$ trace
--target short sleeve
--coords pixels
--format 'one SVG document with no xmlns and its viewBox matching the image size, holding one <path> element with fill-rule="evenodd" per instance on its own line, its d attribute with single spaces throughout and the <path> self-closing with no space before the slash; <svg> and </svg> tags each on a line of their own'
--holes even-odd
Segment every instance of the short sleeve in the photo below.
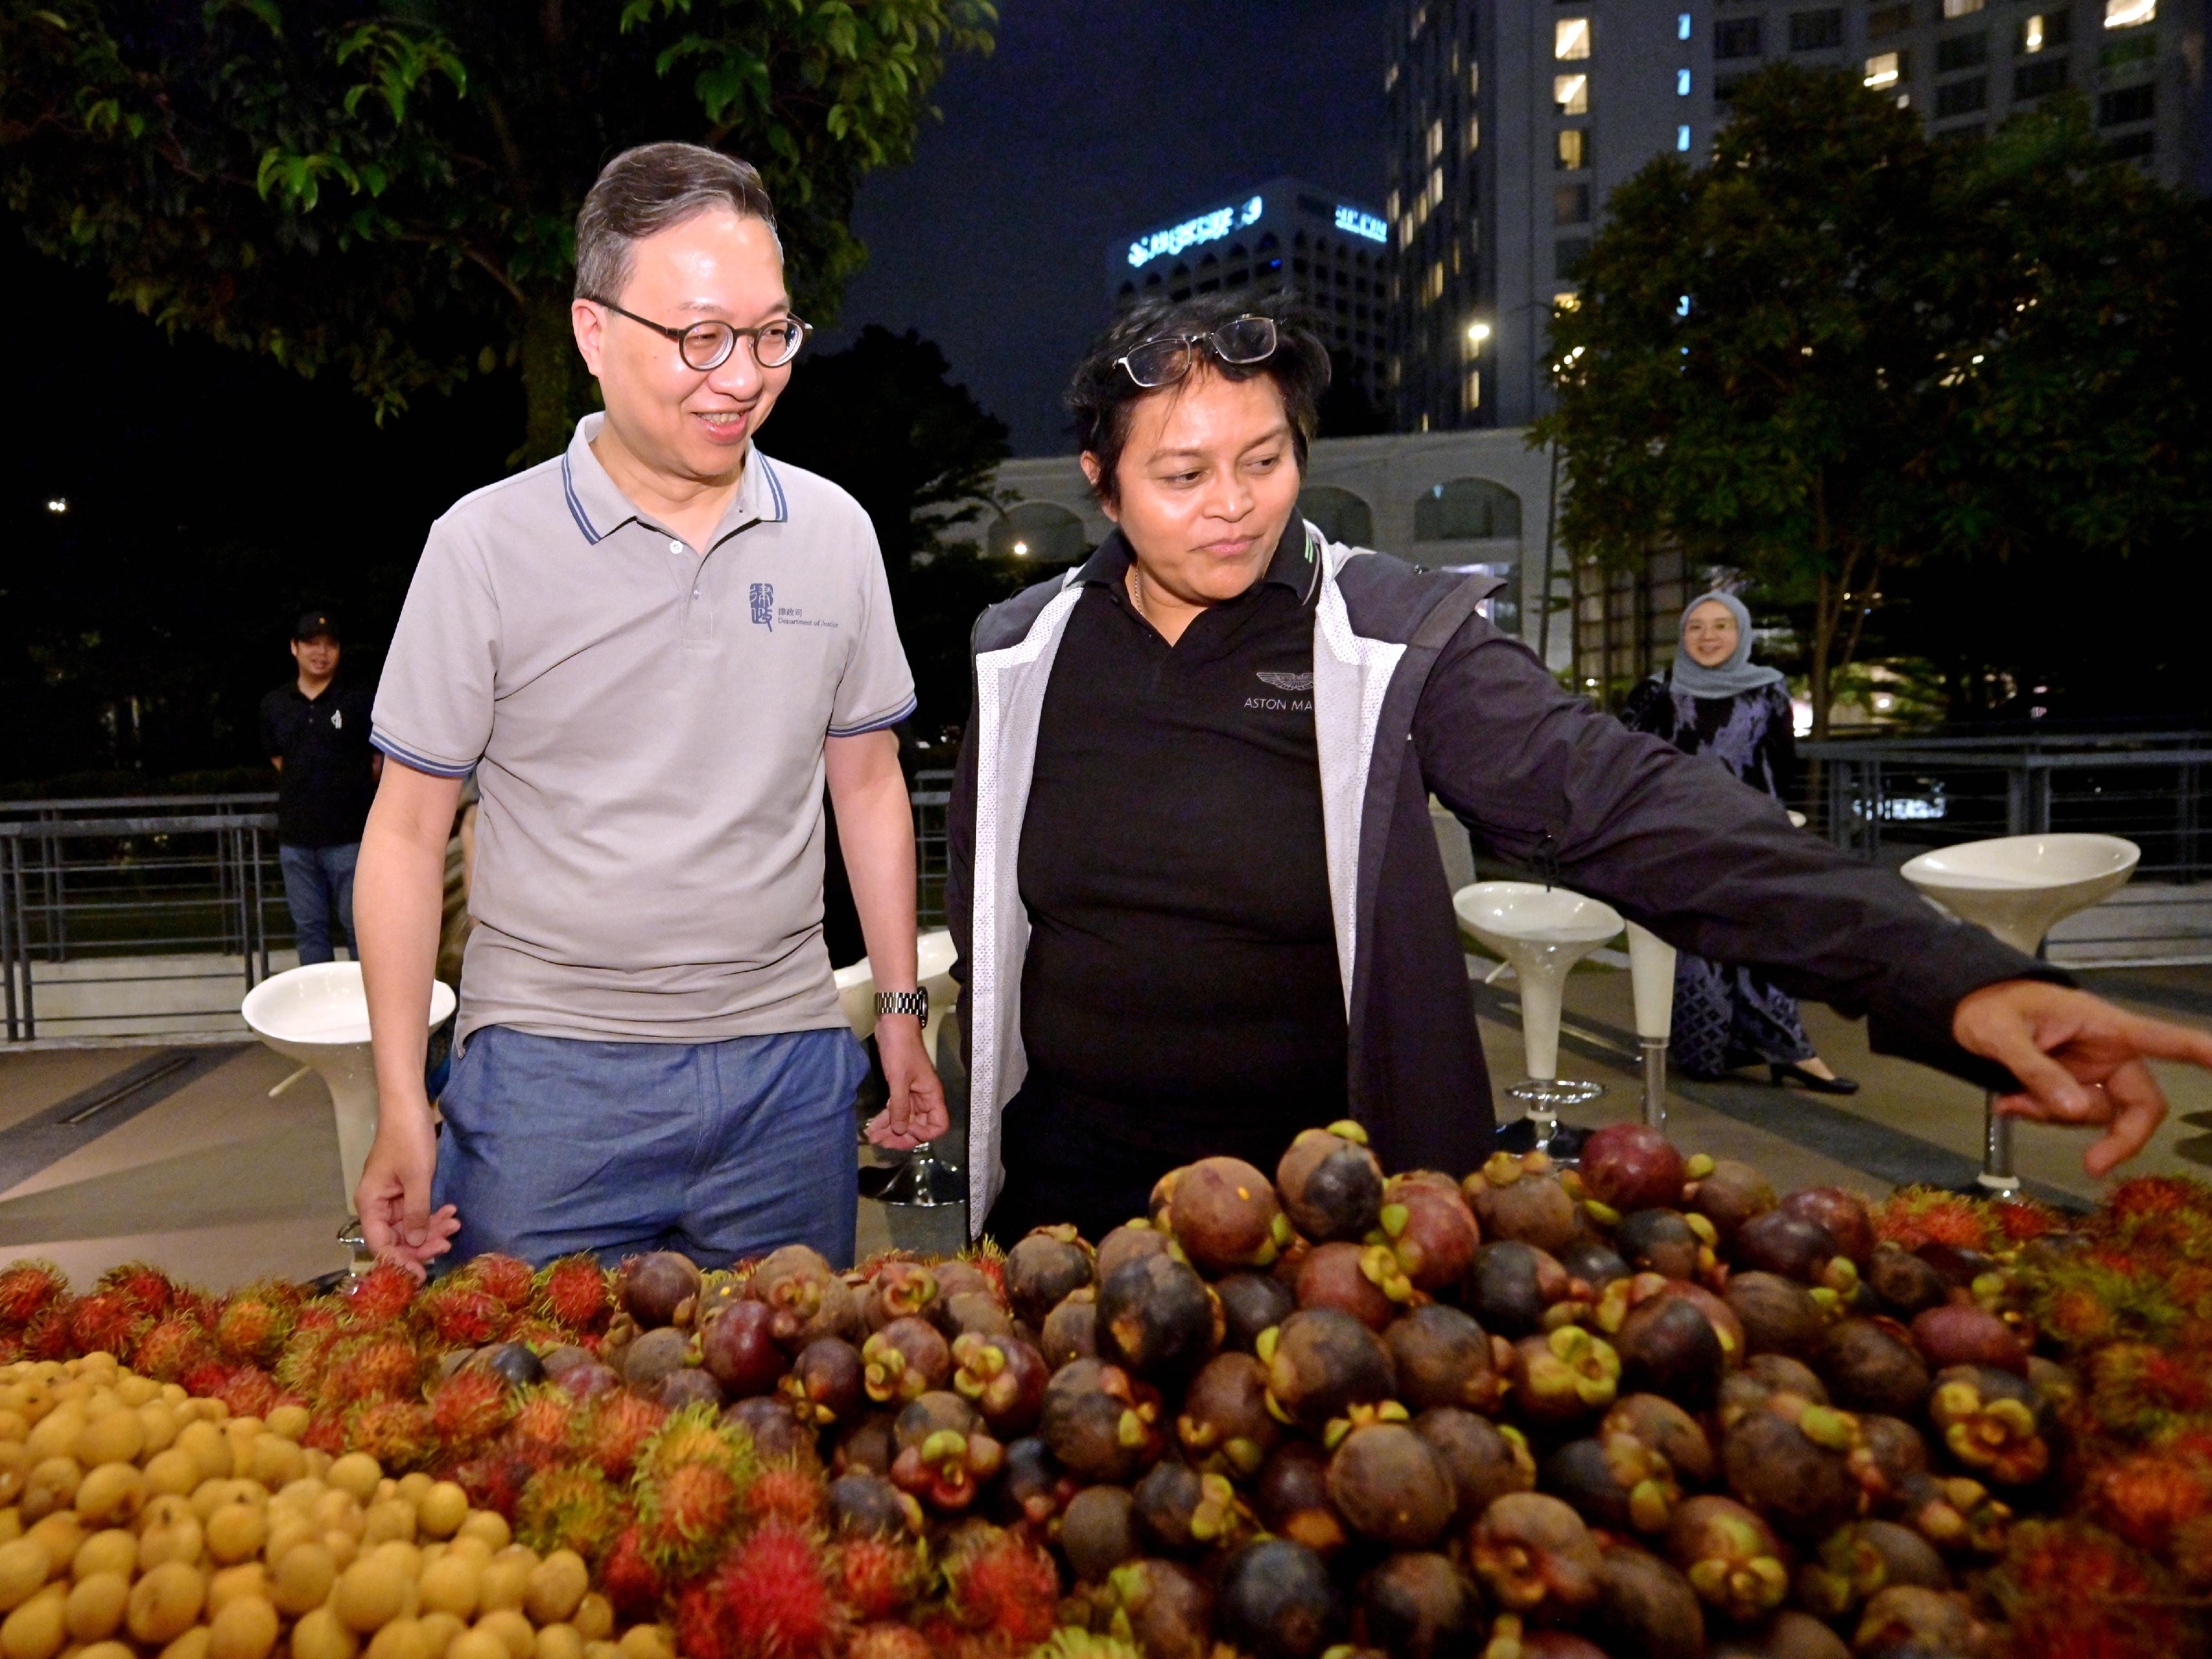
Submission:
<svg viewBox="0 0 2212 1659">
<path fill-rule="evenodd" d="M 412 769 L 442 776 L 465 776 L 482 757 L 490 735 L 499 639 L 498 608 L 479 551 L 446 520 L 434 525 L 414 574 L 374 702 L 372 740 L 379 750 Z"/>
<path fill-rule="evenodd" d="M 871 527 L 863 521 L 855 540 L 860 563 L 857 630 L 834 697 L 828 737 L 848 737 L 893 726 L 911 715 L 916 705 L 913 677 L 897 632 L 884 563 Z"/>
</svg>

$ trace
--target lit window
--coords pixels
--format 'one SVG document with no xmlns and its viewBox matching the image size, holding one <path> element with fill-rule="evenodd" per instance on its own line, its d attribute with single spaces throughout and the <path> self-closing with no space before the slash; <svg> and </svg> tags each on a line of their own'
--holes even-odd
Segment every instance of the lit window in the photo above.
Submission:
<svg viewBox="0 0 2212 1659">
<path fill-rule="evenodd" d="M 1468 410 L 1474 410 L 1480 407 L 1481 388 L 1481 374 L 1480 369 L 1470 371 L 1467 376 L 1464 392 L 1464 408 Z"/>
<path fill-rule="evenodd" d="M 1689 40 L 1692 37 L 1692 14 L 1686 11 L 1678 14 L 1677 25 L 1677 39 L 1682 40 Z"/>
<path fill-rule="evenodd" d="M 1678 96 L 1688 96 L 1692 89 L 1692 71 L 1686 67 L 1677 70 L 1676 83 L 1676 90 Z"/>
<path fill-rule="evenodd" d="M 1431 264 L 1425 289 L 1425 301 L 1432 302 L 1442 298 L 1444 282 L 1444 267 L 1442 260 Z"/>
<path fill-rule="evenodd" d="M 1387 94 L 1394 88 L 1400 74 L 1400 65 L 1393 62 L 1386 70 L 1383 85 L 1383 89 Z"/>
<path fill-rule="evenodd" d="M 2025 53 L 2038 53 L 2044 50 L 2046 43 L 2045 18 L 2038 14 L 2028 18 L 2022 26 L 2021 49 Z"/>
<path fill-rule="evenodd" d="M 2108 29 L 2131 27 L 2153 21 L 2156 15 L 2156 0 L 2105 0 L 2104 27 Z"/>
<path fill-rule="evenodd" d="M 1678 125 L 1676 131 L 1676 148 L 1679 152 L 1687 152 L 1692 147 L 1692 129 L 1687 124 Z"/>
<path fill-rule="evenodd" d="M 1984 0 L 1942 0 L 1942 15 L 1946 18 L 1955 18 L 1978 12 L 1983 9 Z"/>
<path fill-rule="evenodd" d="M 1556 167 L 1558 170 L 1571 171 L 1582 169 L 1588 165 L 1588 134 L 1586 129 L 1561 129 L 1556 135 Z"/>
<path fill-rule="evenodd" d="M 1394 189 L 1389 194 L 1386 205 L 1386 217 L 1395 220 L 1400 216 L 1400 196 L 1397 190 Z"/>
<path fill-rule="evenodd" d="M 1433 162 L 1441 155 L 1443 143 L 1443 126 L 1440 118 L 1432 123 L 1429 133 L 1427 149 L 1427 159 Z"/>
<path fill-rule="evenodd" d="M 2065 11 L 2057 11 L 2033 15 L 2024 21 L 2020 28 L 2019 49 L 2024 54 L 2035 54 L 2068 43 L 2070 34 L 2070 16 Z"/>
<path fill-rule="evenodd" d="M 1587 112 L 1589 108 L 1588 90 L 1589 76 L 1583 74 L 1556 76 L 1553 82 L 1553 97 L 1556 112 L 1562 114 L 1579 114 Z"/>
<path fill-rule="evenodd" d="M 1466 141 L 1467 152 L 1472 154 L 1479 148 L 1480 138 L 1479 116 L 1469 116 Z"/>
<path fill-rule="evenodd" d="M 1583 59 L 1590 56 L 1591 38 L 1589 20 L 1585 16 L 1557 20 L 1554 26 L 1554 57 L 1559 60 Z"/>
<path fill-rule="evenodd" d="M 1431 171 L 1425 199 L 1425 207 L 1432 208 L 1441 205 L 1443 191 L 1443 176 L 1440 167 Z"/>
<path fill-rule="evenodd" d="M 1895 51 L 1870 56 L 1865 60 L 1863 84 L 1869 89 L 1884 89 L 1896 85 L 1902 73 L 1901 54 Z"/>
<path fill-rule="evenodd" d="M 1555 293 L 1553 301 L 1553 308 L 1559 312 L 1572 312 L 1579 307 L 1579 294 L 1576 291 L 1570 290 Z"/>
</svg>

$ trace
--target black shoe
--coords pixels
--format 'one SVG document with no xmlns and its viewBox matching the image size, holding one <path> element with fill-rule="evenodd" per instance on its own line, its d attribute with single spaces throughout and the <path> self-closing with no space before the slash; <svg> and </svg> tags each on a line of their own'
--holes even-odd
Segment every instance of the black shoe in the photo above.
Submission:
<svg viewBox="0 0 2212 1659">
<path fill-rule="evenodd" d="M 1843 1096 L 1856 1095 L 1861 1085 L 1855 1080 L 1840 1077 L 1823 1078 L 1811 1073 L 1796 1063 L 1770 1062 L 1770 1069 L 1773 1082 L 1778 1085 L 1794 1083 L 1812 1092 Z"/>
</svg>

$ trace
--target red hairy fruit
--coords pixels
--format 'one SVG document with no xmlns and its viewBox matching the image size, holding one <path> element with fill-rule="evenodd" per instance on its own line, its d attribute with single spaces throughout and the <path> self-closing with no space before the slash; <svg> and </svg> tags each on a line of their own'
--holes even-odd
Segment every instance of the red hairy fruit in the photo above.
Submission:
<svg viewBox="0 0 2212 1659">
<path fill-rule="evenodd" d="M 189 1317 L 173 1315 L 157 1322 L 139 1340 L 131 1361 L 134 1370 L 158 1382 L 175 1382 L 189 1370 L 214 1357 L 214 1345 L 203 1327 Z"/>
<path fill-rule="evenodd" d="M 826 1507 L 826 1491 L 819 1472 L 786 1461 L 762 1468 L 744 1489 L 744 1511 L 756 1520 L 778 1520 L 804 1529 L 819 1523 Z"/>
<path fill-rule="evenodd" d="M 490 1294 L 513 1312 L 520 1313 L 530 1306 L 535 1292 L 535 1276 L 528 1263 L 511 1255 L 495 1253 L 473 1257 L 457 1277 L 464 1275 L 478 1289 Z"/>
<path fill-rule="evenodd" d="M 133 1316 L 155 1321 L 169 1312 L 177 1301 L 177 1287 L 163 1270 L 141 1261 L 118 1265 L 101 1275 L 97 1290 L 117 1296 Z"/>
<path fill-rule="evenodd" d="M 614 1305 L 611 1277 L 592 1256 L 571 1255 L 551 1262 L 536 1276 L 533 1309 L 539 1316 L 569 1331 L 591 1332 L 602 1328 L 611 1316 Z"/>
<path fill-rule="evenodd" d="M 382 1396 L 412 1396 L 420 1384 L 422 1356 L 415 1346 L 398 1329 L 386 1329 L 337 1342 L 331 1350 L 323 1370 L 325 1395 L 335 1401 L 349 1401 Z"/>
<path fill-rule="evenodd" d="M 927 1574 L 920 1552 L 914 1543 L 897 1537 L 865 1534 L 844 1538 L 832 1553 L 831 1565 L 836 1592 L 860 1620 L 873 1621 L 893 1618 L 913 1602 L 919 1595 Z"/>
<path fill-rule="evenodd" d="M 256 1366 L 242 1365 L 233 1370 L 222 1386 L 213 1392 L 213 1397 L 223 1401 L 232 1416 L 264 1418 L 279 1404 L 286 1403 L 283 1395 L 270 1374 Z"/>
<path fill-rule="evenodd" d="M 429 1399 L 433 1424 L 441 1442 L 450 1450 L 465 1451 L 490 1439 L 503 1428 L 514 1410 L 511 1391 L 501 1377 L 483 1367 L 472 1367 L 459 1370 L 437 1386 Z"/>
<path fill-rule="evenodd" d="M 621 1480 L 629 1475 L 647 1443 L 659 1431 L 668 1413 L 658 1402 L 620 1389 L 598 1395 L 574 1428 L 574 1443 L 583 1455 L 609 1478 Z"/>
<path fill-rule="evenodd" d="M 514 1534 L 517 1540 L 546 1555 L 558 1549 L 569 1549 L 590 1562 L 605 1552 L 627 1519 L 618 1496 L 598 1472 L 586 1467 L 560 1465 L 533 1474 L 520 1495 L 515 1504 Z"/>
<path fill-rule="evenodd" d="M 1620 1215 L 1646 1208 L 1674 1208 L 1680 1205 L 1686 1176 L 1685 1164 L 1680 1153 L 1656 1130 L 1633 1122 L 1608 1125 L 1593 1132 L 1584 1143 L 1580 1168 L 1581 1181 L 1589 1197 Z"/>
<path fill-rule="evenodd" d="M 412 1276 L 402 1268 L 390 1262 L 379 1262 L 368 1273 L 351 1280 L 342 1293 L 344 1322 L 361 1328 L 376 1328 L 388 1324 L 408 1310 L 418 1288 Z"/>
<path fill-rule="evenodd" d="M 463 1280 L 449 1280 L 423 1294 L 418 1308 L 444 1343 L 452 1346 L 472 1348 L 483 1346 L 501 1339 L 513 1322 L 513 1310 L 496 1297 Z"/>
<path fill-rule="evenodd" d="M 375 1458 L 390 1474 L 413 1469 L 426 1461 L 435 1446 L 434 1425 L 428 1407 L 413 1401 L 386 1399 L 369 1401 L 356 1407 L 344 1419 L 348 1449 L 362 1451 Z"/>
<path fill-rule="evenodd" d="M 544 1463 L 564 1455 L 575 1419 L 576 1402 L 557 1386 L 547 1384 L 527 1389 L 520 1395 L 507 1442 L 518 1453 Z"/>
<path fill-rule="evenodd" d="M 151 1324 L 149 1320 L 135 1311 L 123 1297 L 114 1291 L 99 1291 L 76 1302 L 72 1310 L 70 1324 L 71 1342 L 79 1352 L 106 1352 L 120 1358 L 127 1356 L 137 1338 Z"/>
<path fill-rule="evenodd" d="M 818 1659 L 838 1650 L 848 1630 L 850 1616 L 834 1596 L 821 1553 L 806 1534 L 773 1521 L 758 1528 L 735 1548 L 702 1585 L 686 1591 L 678 1602 L 678 1628 L 683 1652 L 695 1659 Z"/>
<path fill-rule="evenodd" d="M 723 1534 L 740 1511 L 741 1489 L 726 1468 L 709 1463 L 683 1463 L 665 1471 L 641 1478 L 635 1489 L 645 1553 L 672 1577 L 681 1579 L 696 1574 L 711 1563 Z"/>
<path fill-rule="evenodd" d="M 224 1304 L 215 1328 L 216 1342 L 222 1352 L 233 1360 L 258 1364 L 271 1364 L 280 1353 L 296 1322 L 298 1298 L 289 1287 L 264 1284 L 248 1286 L 234 1293 Z"/>
<path fill-rule="evenodd" d="M 969 1628 L 1022 1649 L 1048 1638 L 1054 1629 L 1059 1592 L 1057 1570 L 1042 1548 L 1013 1533 L 991 1527 L 968 1535 L 944 1564 L 949 1596 L 958 1620 Z"/>
<path fill-rule="evenodd" d="M 68 1293 L 68 1280 L 55 1266 L 43 1261 L 18 1261 L 0 1270 L 0 1330 L 21 1332 L 40 1313 Z"/>
<path fill-rule="evenodd" d="M 666 1579 L 644 1550 L 644 1533 L 640 1524 L 633 1523 L 620 1532 L 601 1565 L 599 1582 L 603 1591 L 618 1611 L 634 1614 L 658 1603 L 665 1592 Z"/>
</svg>

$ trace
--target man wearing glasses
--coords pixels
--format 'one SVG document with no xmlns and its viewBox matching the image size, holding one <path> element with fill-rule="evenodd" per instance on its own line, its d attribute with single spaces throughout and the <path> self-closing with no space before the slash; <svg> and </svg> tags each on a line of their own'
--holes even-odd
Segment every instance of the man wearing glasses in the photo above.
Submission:
<svg viewBox="0 0 2212 1659">
<path fill-rule="evenodd" d="M 538 1262 L 567 1252 L 678 1249 L 712 1264 L 801 1239 L 840 1263 L 851 1255 L 856 1199 L 850 1106 L 866 1065 L 838 1007 L 821 931 L 825 780 L 878 988 L 878 1046 L 891 1094 L 876 1136 L 907 1146 L 944 1127 L 943 1095 L 921 1045 L 912 821 L 892 727 L 915 707 L 878 549 L 864 512 L 835 484 L 763 456 L 754 444 L 809 330 L 791 311 L 770 201 L 751 167 L 702 147 L 656 143 L 617 156 L 589 193 L 577 222 L 574 336 L 606 405 L 580 422 L 565 454 L 465 497 L 434 526 L 394 639 L 374 710 L 374 743 L 391 760 L 363 839 L 356 897 L 381 1100 L 377 1138 L 356 1197 L 370 1244 L 419 1271 L 435 1255 L 504 1250 Z M 474 769 L 483 794 L 455 1063 L 435 1127 L 421 1081 L 445 843 L 462 779 Z"/>
</svg>

